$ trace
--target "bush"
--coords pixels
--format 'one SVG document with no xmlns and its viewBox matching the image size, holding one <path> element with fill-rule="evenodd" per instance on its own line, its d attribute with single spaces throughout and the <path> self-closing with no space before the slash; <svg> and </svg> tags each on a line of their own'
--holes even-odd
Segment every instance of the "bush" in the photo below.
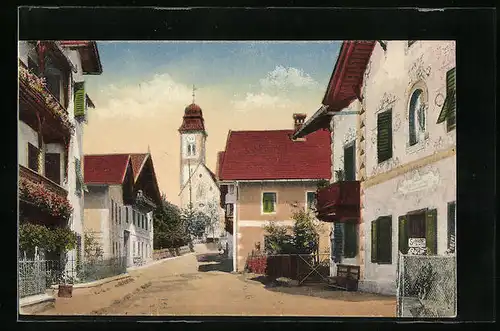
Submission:
<svg viewBox="0 0 500 331">
<path fill-rule="evenodd" d="M 77 240 L 77 236 L 75 232 L 69 229 L 69 227 L 59 227 L 51 229 L 43 225 L 28 223 L 22 223 L 19 227 L 19 249 L 30 254 L 34 252 L 35 246 L 48 252 L 58 252 L 56 251 L 65 252 L 74 249 L 76 246 Z"/>
</svg>

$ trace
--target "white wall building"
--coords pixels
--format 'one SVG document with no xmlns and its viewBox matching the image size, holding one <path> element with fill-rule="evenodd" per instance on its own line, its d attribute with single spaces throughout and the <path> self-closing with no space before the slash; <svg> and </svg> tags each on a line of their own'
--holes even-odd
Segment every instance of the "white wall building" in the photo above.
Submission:
<svg viewBox="0 0 500 331">
<path fill-rule="evenodd" d="M 103 73 L 96 44 L 88 41 L 83 42 L 73 41 L 53 42 L 19 41 L 20 78 L 18 151 L 21 179 L 28 178 L 31 182 L 42 183 L 43 187 L 69 202 L 73 209 L 72 214 L 66 224 L 46 220 L 47 224 L 67 225 L 78 234 L 77 248 L 67 254 L 70 259 L 80 258 L 83 252 L 83 208 L 84 186 L 82 181 L 81 162 L 83 155 L 82 144 L 87 108 L 93 107 L 93 103 L 85 93 L 85 75 Z M 44 87 L 40 82 L 40 78 L 45 80 Z M 26 209 L 21 205 L 21 210 Z"/>
<path fill-rule="evenodd" d="M 85 233 L 93 236 L 101 246 L 104 259 L 119 258 L 125 258 L 128 267 L 135 264 L 151 262 L 153 258 L 153 245 L 154 233 L 153 210 L 161 201 L 150 153 L 146 154 L 119 154 L 97 155 L 85 155 L 85 182 L 88 188 L 88 192 L 85 196 Z"/>
</svg>

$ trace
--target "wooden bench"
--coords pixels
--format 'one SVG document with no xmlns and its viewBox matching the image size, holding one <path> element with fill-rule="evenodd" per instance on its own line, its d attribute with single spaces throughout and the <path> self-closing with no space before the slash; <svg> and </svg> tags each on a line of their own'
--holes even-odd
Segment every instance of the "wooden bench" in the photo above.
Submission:
<svg viewBox="0 0 500 331">
<path fill-rule="evenodd" d="M 332 277 L 328 277 L 329 282 L 329 286 L 349 291 L 358 291 L 358 285 L 360 274 L 360 267 L 353 265 L 347 265 L 337 264 L 337 275 Z"/>
</svg>

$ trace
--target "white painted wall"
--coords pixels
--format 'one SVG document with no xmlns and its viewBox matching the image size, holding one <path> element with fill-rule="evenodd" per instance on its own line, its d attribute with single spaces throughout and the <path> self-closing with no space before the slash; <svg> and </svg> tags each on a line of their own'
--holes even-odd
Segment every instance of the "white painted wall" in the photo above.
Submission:
<svg viewBox="0 0 500 331">
<path fill-rule="evenodd" d="M 25 123 L 21 121 L 18 121 L 18 161 L 20 165 L 27 167 L 28 165 L 28 143 L 30 143 L 38 148 L 39 148 L 38 143 L 38 139 L 36 131 L 34 130 Z"/>
<path fill-rule="evenodd" d="M 363 105 L 366 110 L 366 169 L 368 178 L 387 171 L 399 165 L 414 161 L 456 144 L 456 130 L 446 133 L 446 123 L 436 124 L 446 92 L 446 72 L 455 66 L 455 41 L 417 41 L 408 49 L 406 41 L 388 41 L 386 53 L 377 42 L 368 66 L 363 88 L 364 93 Z M 413 89 L 414 83 L 422 82 L 428 91 L 428 102 L 426 130 L 429 138 L 414 146 L 408 147 L 409 134 L 408 113 L 408 105 Z M 377 164 L 376 138 L 377 114 L 392 107 L 393 123 L 393 158 L 384 162 Z"/>
<path fill-rule="evenodd" d="M 436 124 L 446 92 L 446 72 L 455 66 L 455 49 L 454 42 L 430 41 L 418 41 L 408 48 L 406 41 L 389 41 L 385 53 L 378 43 L 375 47 L 365 75 L 363 90 L 363 107 L 366 111 L 366 170 L 368 179 L 401 166 L 454 146 L 456 142 L 456 130 L 446 133 L 446 123 Z M 452 156 L 365 189 L 362 213 L 365 231 L 365 268 L 364 279 L 360 284 L 360 289 L 387 294 L 395 294 L 396 269 L 398 250 L 398 217 L 411 211 L 426 208 L 437 208 L 438 228 L 438 254 L 443 254 L 446 249 L 447 235 L 447 203 L 456 200 L 456 157 Z M 371 264 L 371 221 L 385 215 L 392 215 L 392 265 Z M 416 83 L 422 85 L 427 92 L 426 129 L 426 138 L 414 146 L 409 147 L 408 103 Z M 393 158 L 377 164 L 377 113 L 392 108 L 393 138 Z M 413 190 L 407 191 L 413 186 Z"/>
</svg>

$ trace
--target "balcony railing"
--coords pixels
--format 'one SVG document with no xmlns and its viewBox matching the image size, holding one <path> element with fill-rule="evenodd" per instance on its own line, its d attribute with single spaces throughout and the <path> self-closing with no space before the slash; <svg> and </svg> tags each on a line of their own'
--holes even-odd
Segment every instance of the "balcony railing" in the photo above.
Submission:
<svg viewBox="0 0 500 331">
<path fill-rule="evenodd" d="M 51 192 L 63 198 L 66 198 L 68 194 L 68 191 L 56 183 L 51 180 L 32 170 L 19 164 L 19 175 L 20 179 L 24 179 L 28 180 L 33 183 L 37 184 L 41 184 L 46 190 Z"/>
<path fill-rule="evenodd" d="M 20 101 L 22 100 L 29 105 L 33 107 L 37 107 L 43 111 L 59 123 L 66 134 L 71 134 L 74 129 L 74 125 L 71 121 L 68 112 L 52 94 L 47 88 L 43 79 L 37 76 L 29 70 L 23 62 L 19 60 L 19 82 L 20 94 L 19 92 Z"/>
<path fill-rule="evenodd" d="M 317 202 L 316 206 L 317 216 L 318 219 L 326 222 L 340 222 L 353 219 L 359 219 L 360 211 L 360 181 L 343 181 L 341 182 L 333 183 L 326 187 L 322 188 L 317 191 Z"/>
</svg>

